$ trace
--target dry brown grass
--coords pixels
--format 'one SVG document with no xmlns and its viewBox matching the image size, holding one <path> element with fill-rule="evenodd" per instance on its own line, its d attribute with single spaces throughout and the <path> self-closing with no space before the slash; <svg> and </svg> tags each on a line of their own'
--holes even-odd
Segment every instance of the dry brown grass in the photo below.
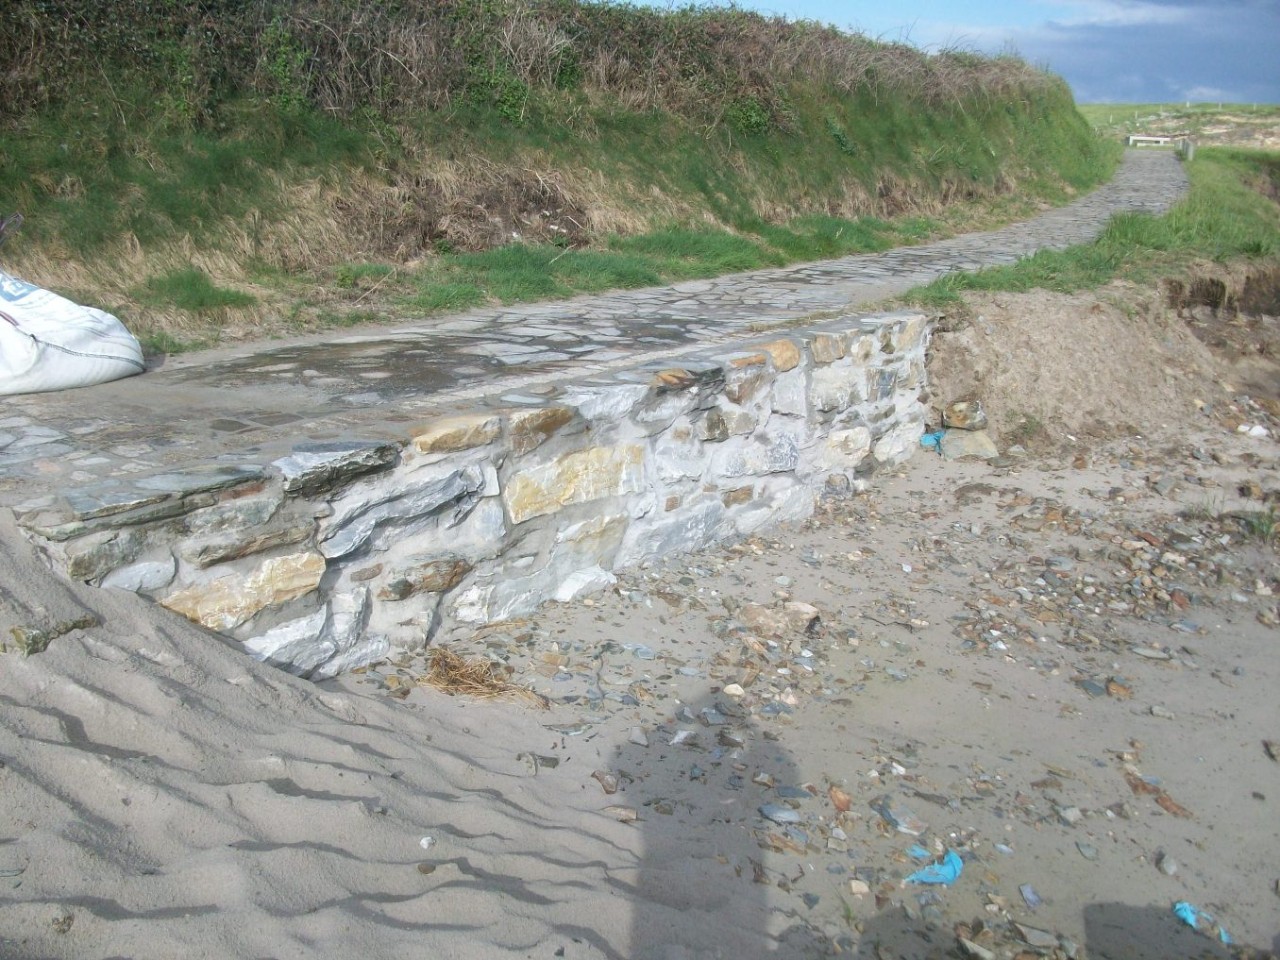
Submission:
<svg viewBox="0 0 1280 960">
<path fill-rule="evenodd" d="M 547 699 L 527 688 L 513 683 L 501 676 L 498 665 L 481 658 L 466 659 L 445 648 L 440 648 L 431 652 L 427 674 L 417 679 L 419 685 L 432 687 L 450 695 L 462 695 L 480 699 L 510 698 L 525 701 L 546 710 L 549 706 Z"/>
</svg>

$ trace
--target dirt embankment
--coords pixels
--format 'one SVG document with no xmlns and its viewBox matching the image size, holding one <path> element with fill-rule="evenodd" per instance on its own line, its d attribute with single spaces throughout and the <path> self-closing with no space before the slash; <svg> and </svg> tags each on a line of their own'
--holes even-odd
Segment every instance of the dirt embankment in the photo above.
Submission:
<svg viewBox="0 0 1280 960">
<path fill-rule="evenodd" d="M 1134 434 L 1150 435 L 1215 424 L 1234 429 L 1280 413 L 1280 265 L 1267 264 L 1232 268 L 1205 266 L 1184 279 L 1168 280 L 1154 287 L 1118 282 L 1092 293 L 1067 296 L 1042 292 L 972 295 L 959 316 L 942 318 L 933 346 L 928 375 L 936 405 L 959 399 L 980 399 L 1003 443 L 1041 453 Z"/>
</svg>

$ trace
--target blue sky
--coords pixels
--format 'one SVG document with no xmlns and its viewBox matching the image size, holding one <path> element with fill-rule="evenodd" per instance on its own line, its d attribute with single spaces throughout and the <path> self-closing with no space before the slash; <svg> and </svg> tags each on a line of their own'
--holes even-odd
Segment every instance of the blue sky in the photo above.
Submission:
<svg viewBox="0 0 1280 960">
<path fill-rule="evenodd" d="M 1209 101 L 1280 103 L 1280 0 L 966 0 L 899 0 L 890 3 L 867 0 L 745 0 L 740 6 L 799 19 L 819 20 L 885 40 L 904 41 L 929 50 L 950 47 L 986 52 L 1009 50 L 1066 78 L 1079 102 L 1148 102 Z"/>
</svg>

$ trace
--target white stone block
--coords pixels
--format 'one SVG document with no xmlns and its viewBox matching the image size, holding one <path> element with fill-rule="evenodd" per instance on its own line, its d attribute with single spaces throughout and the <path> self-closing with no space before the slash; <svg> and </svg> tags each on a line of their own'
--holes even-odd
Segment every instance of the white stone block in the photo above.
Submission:
<svg viewBox="0 0 1280 960">
<path fill-rule="evenodd" d="M 175 558 L 171 554 L 166 560 L 135 563 L 112 571 L 101 581 L 101 586 L 129 591 L 136 593 L 161 589 L 171 582 L 176 574 L 177 566 Z"/>
<path fill-rule="evenodd" d="M 614 575 L 596 565 L 575 571 L 564 578 L 554 592 L 553 599 L 562 602 L 568 602 L 583 594 L 598 592 L 616 583 L 617 579 Z"/>
<path fill-rule="evenodd" d="M 916 449 L 923 434 L 923 425 L 917 421 L 897 425 L 875 443 L 873 450 L 876 460 L 883 464 L 895 464 L 905 461 Z"/>
</svg>

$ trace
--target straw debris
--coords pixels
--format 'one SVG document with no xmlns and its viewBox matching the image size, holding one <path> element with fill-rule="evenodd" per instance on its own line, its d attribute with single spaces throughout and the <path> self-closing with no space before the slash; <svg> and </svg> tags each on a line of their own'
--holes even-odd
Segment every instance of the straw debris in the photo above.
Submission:
<svg viewBox="0 0 1280 960">
<path fill-rule="evenodd" d="M 430 658 L 428 672 L 415 681 L 421 686 L 429 686 L 451 695 L 461 694 L 481 699 L 511 698 L 524 700 L 546 710 L 550 705 L 546 698 L 527 688 L 511 682 L 501 676 L 499 666 L 483 658 L 466 659 L 444 648 L 433 651 Z"/>
</svg>

